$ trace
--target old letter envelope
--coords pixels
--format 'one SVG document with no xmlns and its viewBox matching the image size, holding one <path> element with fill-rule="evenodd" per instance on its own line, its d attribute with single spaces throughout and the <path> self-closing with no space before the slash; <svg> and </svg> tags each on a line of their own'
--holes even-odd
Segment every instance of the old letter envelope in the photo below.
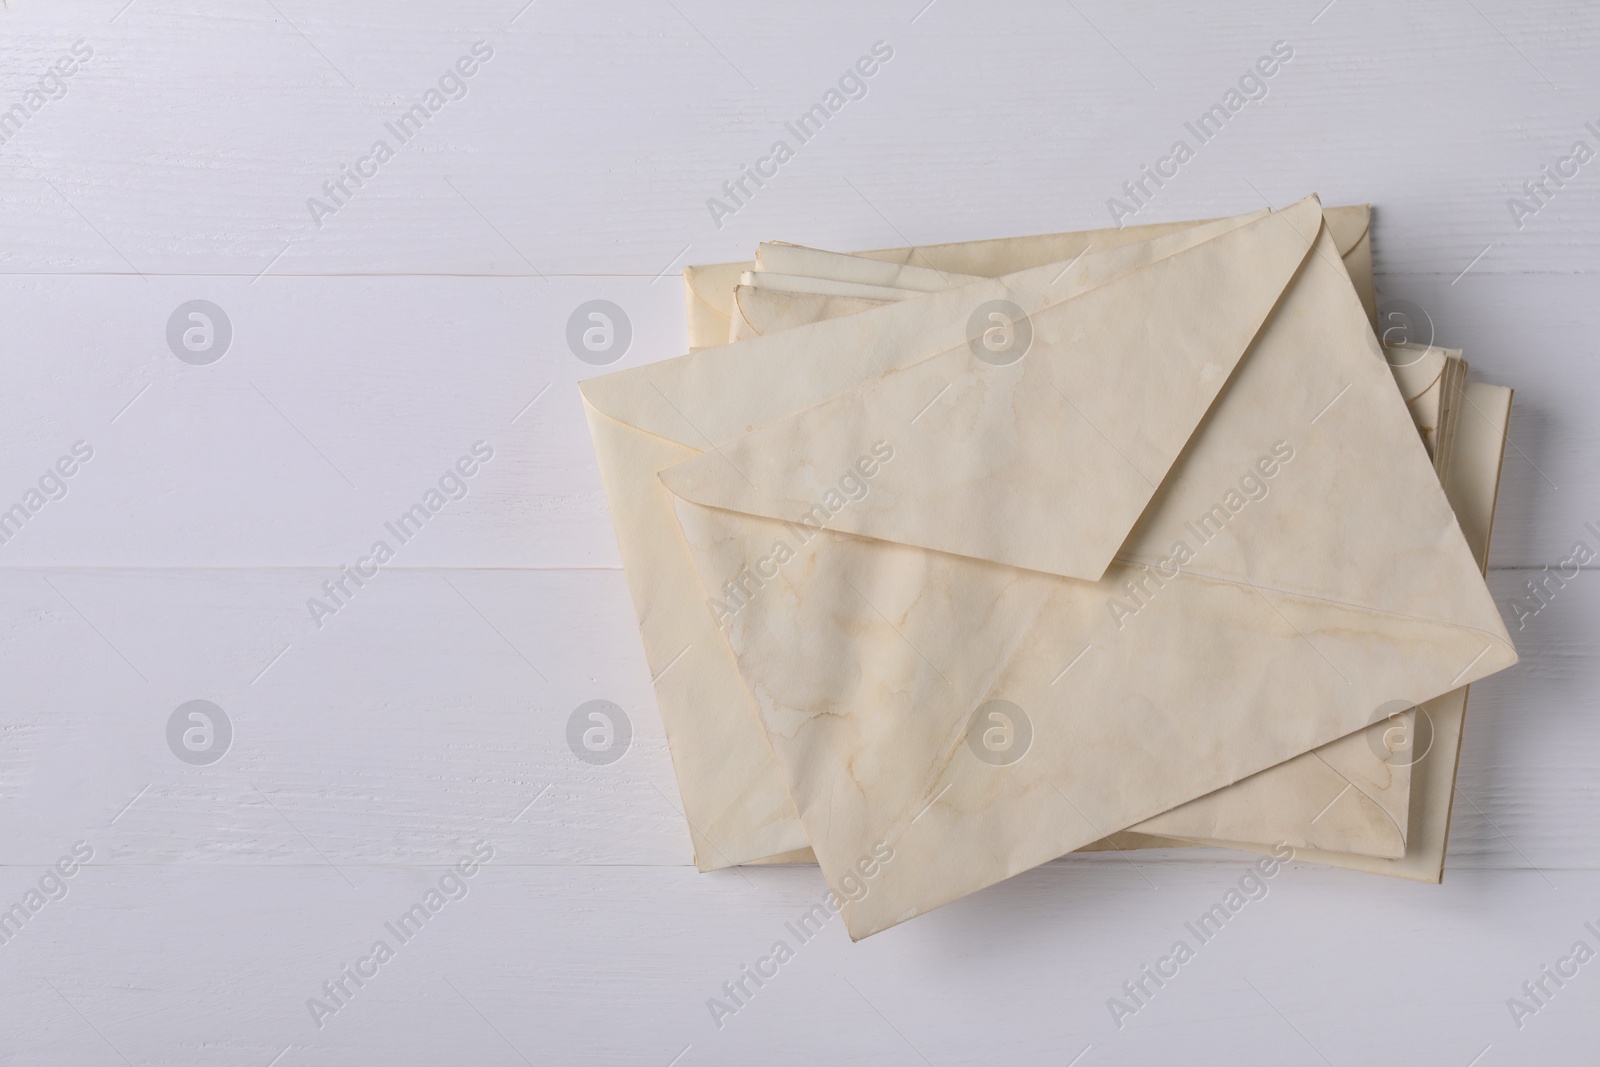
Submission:
<svg viewBox="0 0 1600 1067">
<path fill-rule="evenodd" d="M 1369 872 L 1436 882 L 1441 878 L 1467 687 L 1463 687 L 1405 713 L 1211 793 L 1087 847 L 1132 849 L 1204 842 L 1273 852 L 1280 843 L 1293 845 L 1305 859 Z M 1467 381 L 1459 351 L 1408 343 L 1384 344 L 1386 358 L 1480 569 L 1486 562 L 1512 390 Z M 772 243 L 761 245 L 757 261 L 773 268 L 854 282 L 906 285 L 928 292 L 956 286 L 973 278 L 873 260 Z M 733 318 L 754 336 L 867 309 L 880 302 L 740 288 L 735 293 Z M 1402 722 L 1401 749 L 1396 749 L 1394 727 Z"/>
<path fill-rule="evenodd" d="M 831 882 L 885 841 L 896 850 L 867 897 L 844 905 L 852 936 L 864 936 L 1363 728 L 1394 706 L 1423 702 L 1516 661 L 1512 648 L 1313 198 L 1283 211 L 1151 241 L 1134 270 L 1076 265 L 1077 292 L 1063 300 L 1041 276 L 980 283 L 700 355 L 673 395 L 638 371 L 614 375 L 703 438 L 703 452 L 662 471 L 712 615 L 722 623 L 810 843 Z M 853 323 L 857 342 L 802 365 L 775 366 L 760 341 L 840 344 L 812 331 Z M 987 759 L 977 731 L 997 709 L 1030 739 L 1018 759 Z M 876 344 L 903 308 L 921 321 L 892 351 L 933 354 L 888 366 Z M 851 386 L 822 394 L 817 366 L 855 365 Z M 811 388 L 783 389 L 784 372 L 809 380 Z"/>
<path fill-rule="evenodd" d="M 728 341 L 738 341 L 883 305 L 885 288 L 902 290 L 894 298 L 957 287 L 977 278 L 954 270 L 955 264 L 993 274 L 1010 273 L 1041 261 L 1041 257 L 1146 239 L 1193 223 L 1163 223 L 1141 228 L 1079 232 L 843 254 L 780 242 L 762 242 L 754 263 L 689 267 L 684 271 L 690 311 L 691 345 L 701 346 L 700 329 L 716 329 L 717 308 L 727 307 Z M 1406 853 L 1412 788 L 1409 754 L 1389 751 L 1393 723 L 1385 721 L 1146 821 L 1136 829 L 1085 847 L 1140 848 L 1196 843 L 1257 843 L 1318 849 L 1324 858 L 1336 852 L 1375 857 L 1398 857 Z M 1324 208 L 1324 217 L 1369 318 L 1374 317 L 1368 206 Z M 1426 443 L 1447 435 L 1437 423 L 1444 391 L 1436 386 L 1414 400 L 1430 368 L 1385 351 Z M 724 289 L 735 268 L 744 268 L 733 291 Z M 1410 725 L 1415 714 L 1404 710 L 1394 722 Z M 781 859 L 815 861 L 808 850 Z M 1435 468 L 1445 478 L 1442 453 L 1435 453 Z"/>
<path fill-rule="evenodd" d="M 1410 737 L 1415 715 L 1409 709 L 1362 732 L 1348 736 L 1141 823 L 1135 830 L 1086 847 L 1141 848 L 1193 843 L 1257 843 L 1395 859 L 1406 853 L 1413 753 L 1392 751 L 1397 734 Z M 903 285 L 906 293 L 939 291 L 975 281 L 975 277 L 768 241 L 757 252 L 758 270 L 742 276 L 752 282 L 777 277 L 779 287 L 742 284 L 735 290 L 732 314 L 734 340 L 757 336 L 885 304 L 867 289 Z M 1440 387 L 1440 372 L 1452 352 L 1412 345 L 1385 346 L 1386 357 L 1443 481 L 1443 450 L 1432 443 L 1451 439 L 1440 418 L 1446 389 Z M 824 295 L 784 283 L 792 276 L 860 287 Z M 1451 366 L 1465 367 L 1457 357 Z"/>
</svg>

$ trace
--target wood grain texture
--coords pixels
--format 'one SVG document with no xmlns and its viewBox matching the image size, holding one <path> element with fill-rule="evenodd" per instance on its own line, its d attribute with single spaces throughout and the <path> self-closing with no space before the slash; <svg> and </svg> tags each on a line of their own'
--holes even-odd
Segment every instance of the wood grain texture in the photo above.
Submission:
<svg viewBox="0 0 1600 1067">
<path fill-rule="evenodd" d="M 144 0 L 110 23 L 123 0 L 73 10 L 20 2 L 7 17 L 7 89 L 15 95 L 81 37 L 97 56 L 8 145 L 6 270 L 257 274 L 292 241 L 277 272 L 657 274 L 688 244 L 696 262 L 746 258 L 756 242 L 778 235 L 827 247 L 867 247 L 1107 225 L 1106 199 L 1158 158 L 1279 39 L 1295 49 L 1262 101 L 1240 113 L 1165 187 L 1140 220 L 1226 214 L 1259 207 L 1260 194 L 1284 203 L 1314 188 L 1331 202 L 1382 201 L 1380 268 L 1454 275 L 1490 243 L 1481 273 L 1585 271 L 1597 250 L 1596 175 L 1583 174 L 1518 231 L 1504 200 L 1569 148 L 1596 114 L 1587 49 L 1600 31 L 1600 12 L 1573 1 L 1521 8 L 1436 2 L 1403 6 L 1344 0 L 1311 25 L 1320 4 L 1203 4 L 980 7 L 940 2 L 913 22 L 919 2 L 866 11 L 836 0 L 802 18 L 732 4 L 591 6 L 577 3 L 468 2 L 449 8 L 243 4 L 221 10 Z M 849 105 L 736 217 L 718 229 L 703 202 L 759 156 L 878 39 L 896 49 L 863 98 Z M 316 227 L 305 204 L 480 38 L 496 51 L 463 98 L 446 105 L 347 207 Z"/>
<path fill-rule="evenodd" d="M 765 238 L 852 249 L 1110 225 L 1108 203 L 1279 40 L 1295 55 L 1134 217 L 1139 222 L 1241 212 L 1318 191 L 1328 203 L 1372 202 L 1379 298 L 1412 300 L 1481 378 L 1517 387 L 1489 584 L 1503 606 L 1600 523 L 1594 348 L 1600 325 L 1600 161 L 1588 162 L 1518 225 L 1506 202 L 1583 140 L 1600 150 L 1600 9 L 1571 0 L 1536 3 L 1155 3 L 813 5 L 802 11 L 723 3 L 366 3 L 12 0 L 0 16 L 0 324 L 0 511 L 81 440 L 95 453 L 0 551 L 0 908 L 22 899 L 79 840 L 95 857 L 0 947 L 0 1064 L 711 1063 L 1559 1063 L 1589 1054 L 1600 979 L 1588 965 L 1518 1029 L 1505 1002 L 1599 923 L 1600 577 L 1587 568 L 1513 633 L 1524 662 L 1473 688 L 1445 885 L 1431 888 L 1294 864 L 1119 1029 L 1106 1006 L 1245 873 L 1242 854 L 1191 849 L 1054 862 L 856 946 L 832 923 L 718 1029 L 706 1005 L 823 893 L 814 867 L 696 873 L 576 390 L 594 372 L 567 348 L 567 317 L 590 298 L 617 302 L 634 327 L 623 368 L 683 350 L 681 265 L 744 258 Z M 495 858 L 319 1030 L 305 1004 L 481 840 Z M 720 228 L 705 206 L 879 39 L 895 57 Z M 495 451 L 449 504 L 319 628 L 306 605 L 479 440 Z M 480 40 L 493 50 L 466 87 L 318 226 L 307 205 Z M 219 704 L 236 731 L 224 760 L 190 767 L 168 750 L 166 720 L 192 698 Z M 620 704 L 635 730 L 623 760 L 592 767 L 567 749 L 567 718 L 592 698 Z M 197 297 L 224 307 L 235 336 L 211 366 L 180 363 L 165 340 L 171 312 Z M 56 99 L 27 104 L 45 71 L 81 41 L 94 52 Z"/>
<path fill-rule="evenodd" d="M 49 905 L 11 945 L 1 988 L 22 1024 L 8 1032 L 7 1059 L 16 1063 L 158 1063 L 184 1067 L 281 1063 L 671 1063 L 750 1064 L 1071 1063 L 1139 1065 L 1155 1062 L 1262 1063 L 1469 1062 L 1487 1046 L 1501 1063 L 1571 1062 L 1592 1031 L 1587 969 L 1517 1032 L 1503 1003 L 1569 948 L 1595 917 L 1595 872 L 1556 874 L 1554 888 L 1532 871 L 1468 872 L 1438 888 L 1288 868 L 1205 945 L 1186 928 L 1239 883 L 1239 864 L 1148 869 L 1153 887 L 1113 854 L 1084 864 L 1047 865 L 929 916 L 922 929 L 849 944 L 835 920 L 804 945 L 786 927 L 824 894 L 815 868 L 778 868 L 699 875 L 686 868 L 586 867 L 556 870 L 490 863 L 406 945 L 384 927 L 437 883 L 438 870 L 382 868 L 357 873 L 354 889 L 326 870 L 151 867 L 80 872 L 67 899 Z M 1118 1030 L 1105 1003 L 1183 937 L 1196 955 Z M 386 936 L 395 954 L 319 1031 L 305 1002 Z M 786 937 L 795 955 L 718 1030 L 704 1003 Z"/>
</svg>

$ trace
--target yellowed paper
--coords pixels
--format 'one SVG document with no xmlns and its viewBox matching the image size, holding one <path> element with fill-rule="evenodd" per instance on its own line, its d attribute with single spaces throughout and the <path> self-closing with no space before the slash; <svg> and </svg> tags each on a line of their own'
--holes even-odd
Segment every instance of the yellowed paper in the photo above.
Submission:
<svg viewBox="0 0 1600 1067">
<path fill-rule="evenodd" d="M 1033 313 L 1040 349 L 1013 364 L 976 369 L 949 350 L 674 467 L 669 479 L 700 575 L 741 574 L 788 529 L 781 512 L 852 450 L 866 455 L 898 429 L 911 464 L 878 459 L 886 497 L 908 505 L 840 508 L 849 518 L 801 545 L 784 580 L 740 606 L 730 637 L 825 875 L 835 877 L 880 840 L 892 840 L 897 855 L 867 899 L 844 906 L 852 934 L 859 937 L 1362 728 L 1389 703 L 1427 699 L 1513 662 L 1515 657 L 1329 236 L 1324 232 L 1176 468 L 1167 475 L 1162 421 L 1145 417 L 1195 386 L 1185 375 L 1228 364 L 1175 353 L 1174 381 L 1136 384 L 1093 359 L 1102 342 L 1096 324 L 1120 314 L 1161 337 L 1156 292 L 1206 340 L 1234 342 L 1200 279 L 1222 270 L 1212 248 L 1190 249 L 1128 278 L 1077 297 L 1082 307 Z M 1100 582 L 1051 575 L 1095 574 L 1096 552 L 1052 546 L 1024 507 L 1005 513 L 1022 527 L 999 536 L 986 528 L 985 509 L 1008 506 L 985 478 L 1044 506 L 1019 441 L 1050 426 L 1098 463 L 1081 476 L 1080 504 L 1122 515 L 1131 471 L 1162 487 Z M 998 698 L 1036 710 L 1029 756 L 1003 768 L 965 757 L 968 719 Z M 1283 255 L 1320 228 L 1320 210 L 1290 210 L 1212 240 L 1219 247 L 1272 231 Z M 1106 612 L 1110 597 L 1167 569 L 1185 530 L 1205 552 L 1141 598 L 1131 620 Z M 1044 510 L 1090 546 L 1104 542 L 1109 521 Z M 912 499 L 920 473 L 922 489 L 951 488 L 941 514 Z M 1275 479 L 1272 506 L 1258 506 L 1242 477 Z M 961 465 L 943 443 L 963 437 L 984 461 Z M 1187 257 L 1196 289 L 1190 297 L 1176 263 Z M 926 428 L 908 431 L 919 394 Z M 1075 647 L 1105 652 L 1066 665 Z M 790 457 L 782 469 L 763 464 L 778 451 Z M 924 449 L 946 462 L 916 461 Z"/>
<path fill-rule="evenodd" d="M 1408 711 L 1354 734 L 1155 817 L 1136 827 L 1144 836 L 1121 834 L 1107 847 L 1162 847 L 1174 839 L 1244 841 L 1390 857 L 1404 855 L 1411 785 L 1408 760 L 1396 759 L 1383 740 L 1395 729 L 1409 730 L 1416 712 Z M 1436 445 L 1444 421 L 1447 372 L 1464 366 L 1458 352 L 1413 345 L 1389 345 L 1384 352 L 1418 429 L 1441 471 L 1445 451 Z M 741 285 L 736 294 L 734 318 L 755 336 L 881 306 L 864 287 L 852 296 L 826 296 L 779 290 L 753 291 Z M 916 269 L 792 245 L 762 244 L 760 256 L 779 248 L 784 270 L 809 270 L 834 283 L 890 282 L 905 276 L 888 274 Z M 913 280 L 927 291 L 937 291 L 973 278 L 923 269 Z"/>
</svg>

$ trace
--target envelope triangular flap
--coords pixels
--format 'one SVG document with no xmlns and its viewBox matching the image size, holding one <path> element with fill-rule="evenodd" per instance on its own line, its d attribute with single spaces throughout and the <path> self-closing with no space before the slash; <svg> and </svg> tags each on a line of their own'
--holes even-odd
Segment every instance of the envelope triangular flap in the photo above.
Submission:
<svg viewBox="0 0 1600 1067">
<path fill-rule="evenodd" d="M 1182 457 L 1117 554 L 1119 560 L 1144 567 L 1157 586 L 1181 564 L 1181 580 L 1212 579 L 1242 584 L 1277 597 L 1289 594 L 1472 629 L 1482 635 L 1475 649 L 1491 645 L 1508 654 L 1511 643 L 1483 583 L 1472 580 L 1472 556 L 1390 368 L 1357 303 L 1349 299 L 1311 301 L 1306 292 L 1345 294 L 1350 284 L 1326 233 L 1297 282 L 1297 294 L 1269 323 L 1258 343 L 1294 336 L 1301 360 L 1246 358 L 1207 416 L 1209 425 Z"/>
<path fill-rule="evenodd" d="M 1003 279 L 991 280 L 740 343 L 698 350 L 689 354 L 581 381 L 580 390 L 587 404 L 618 422 L 701 451 L 822 402 L 879 375 L 914 364 L 948 348 L 964 344 L 973 304 L 1008 297 L 1030 312 L 1114 280 L 1267 216 L 1264 212 L 1187 226 L 1144 242 L 1082 252 L 1076 259 L 1027 268 Z"/>
<path fill-rule="evenodd" d="M 1300 266 L 1321 226 L 1320 204 L 1312 198 L 1011 323 L 1008 341 L 1023 353 L 994 355 L 975 340 L 753 432 L 661 474 L 670 492 L 695 503 L 1088 580 L 1098 580 Z M 972 338 L 1008 314 L 1000 303 L 974 301 Z"/>
</svg>

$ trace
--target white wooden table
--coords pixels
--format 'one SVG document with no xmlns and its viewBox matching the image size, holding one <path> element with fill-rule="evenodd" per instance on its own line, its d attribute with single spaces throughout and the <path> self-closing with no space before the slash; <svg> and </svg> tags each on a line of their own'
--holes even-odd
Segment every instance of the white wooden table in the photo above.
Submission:
<svg viewBox="0 0 1600 1067">
<path fill-rule="evenodd" d="M 634 331 L 621 368 L 682 351 L 681 265 L 746 257 L 761 238 L 853 249 L 1110 225 L 1108 205 L 1280 41 L 1293 57 L 1138 210 L 1137 221 L 1236 213 L 1318 192 L 1330 203 L 1373 201 L 1379 291 L 1420 304 L 1481 377 L 1518 388 L 1490 579 L 1503 602 L 1580 540 L 1600 549 L 1600 370 L 1600 161 L 1562 163 L 1577 140 L 1600 152 L 1600 10 L 1574 3 L 1489 0 L 988 5 L 956 0 L 813 4 L 803 13 L 697 0 L 317 4 L 302 0 L 14 0 L 0 16 L 0 368 L 0 506 L 40 504 L 0 548 L 0 908 L 24 905 L 0 950 L 0 1063 L 23 1065 L 567 1064 L 1542 1064 L 1594 1062 L 1600 962 L 1587 963 L 1520 1020 L 1506 1004 L 1581 941 L 1600 951 L 1599 577 L 1587 568 L 1518 631 L 1522 665 L 1474 688 L 1446 881 L 1438 888 L 1295 865 L 1119 1029 L 1106 1005 L 1239 878 L 1247 859 L 1227 852 L 1072 857 L 853 946 L 834 923 L 719 1028 L 706 1007 L 824 888 L 814 867 L 696 873 L 574 383 L 595 372 L 566 346 L 567 317 L 591 298 L 620 304 Z M 894 53 L 830 121 L 718 226 L 707 204 L 881 40 Z M 317 620 L 306 605 L 432 488 L 477 441 L 493 454 L 424 527 Z M 625 708 L 635 739 L 616 764 L 580 763 L 564 740 L 568 715 L 592 698 Z M 168 320 L 193 299 L 220 307 L 232 336 L 201 332 L 170 346 Z M 168 720 L 189 700 L 212 701 L 214 734 L 169 746 Z M 439 909 L 404 941 L 387 927 L 443 883 Z M 1518 212 L 1507 203 L 1548 166 L 1577 172 Z"/>
</svg>

